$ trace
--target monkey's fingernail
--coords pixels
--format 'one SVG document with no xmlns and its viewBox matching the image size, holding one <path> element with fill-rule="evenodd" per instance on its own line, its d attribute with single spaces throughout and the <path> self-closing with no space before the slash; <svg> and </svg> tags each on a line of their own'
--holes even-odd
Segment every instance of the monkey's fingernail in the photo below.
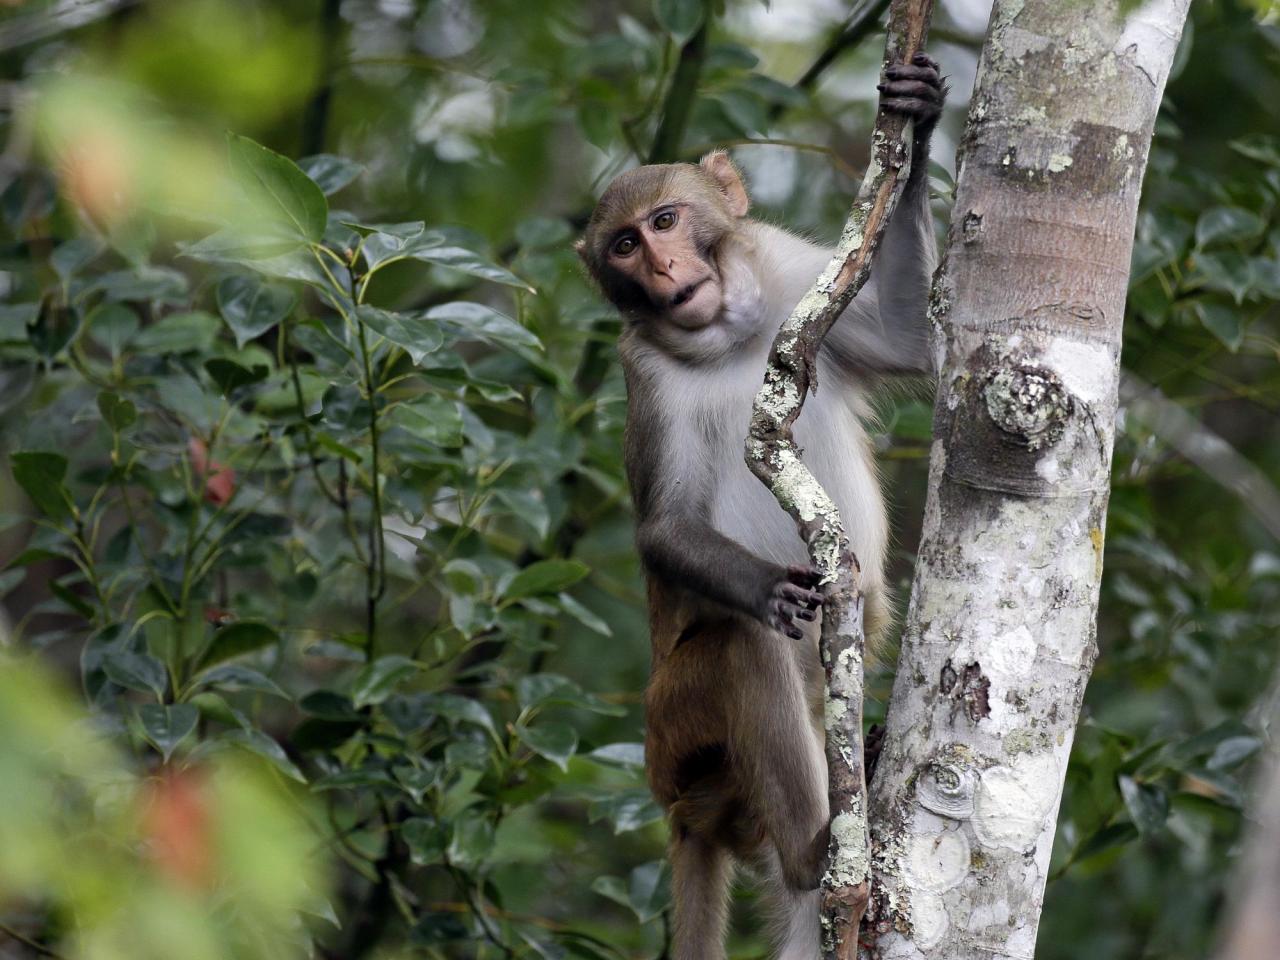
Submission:
<svg viewBox="0 0 1280 960">
<path fill-rule="evenodd" d="M 802 610 L 798 613 L 798 617 L 802 620 L 812 622 L 816 620 L 816 614 L 811 610 Z"/>
<path fill-rule="evenodd" d="M 876 89 L 882 91 L 886 90 L 888 85 L 885 83 L 878 83 Z"/>
</svg>

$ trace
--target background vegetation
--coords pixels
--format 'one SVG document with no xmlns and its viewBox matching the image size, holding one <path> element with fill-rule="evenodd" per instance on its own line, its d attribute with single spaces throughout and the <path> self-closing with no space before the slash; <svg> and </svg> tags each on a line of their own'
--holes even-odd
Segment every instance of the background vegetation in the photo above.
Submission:
<svg viewBox="0 0 1280 960">
<path fill-rule="evenodd" d="M 608 177 L 639 160 L 693 159 L 714 145 L 733 145 L 763 215 L 821 237 L 837 231 L 864 157 L 881 47 L 874 16 L 884 3 L 614 2 L 423 0 L 36 0 L 8 4 L 0 25 L 0 511 L 0 956 L 173 957 L 659 957 L 665 941 L 664 827 L 639 774 L 646 629 L 619 453 L 624 396 L 613 346 L 620 321 L 586 285 L 570 244 Z M 1251 761 L 1263 745 L 1280 607 L 1280 138 L 1280 29 L 1269 3 L 1195 3 L 1151 156 L 1126 325 L 1127 406 L 1117 447 L 1096 671 L 1068 780 L 1038 957 L 1199 958 L 1208 950 L 1237 846 Z M 922 391 L 885 398 L 877 440 L 896 511 L 895 579 L 908 583 L 924 484 L 930 413 Z M 986 15 L 982 2 L 942 3 L 931 47 L 953 79 L 933 176 L 941 236 L 950 202 L 951 166 Z M 763 939 L 745 924 L 733 956 L 763 957 Z M 868 719 L 883 711 L 889 671 L 880 668 Z"/>
</svg>

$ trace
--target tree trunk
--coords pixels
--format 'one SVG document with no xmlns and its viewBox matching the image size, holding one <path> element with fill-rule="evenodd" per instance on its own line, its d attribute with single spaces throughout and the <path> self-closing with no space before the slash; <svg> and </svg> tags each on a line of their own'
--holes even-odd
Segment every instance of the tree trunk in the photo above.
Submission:
<svg viewBox="0 0 1280 960">
<path fill-rule="evenodd" d="M 1190 0 L 1152 0 L 1139 6 L 1114 0 L 996 0 L 964 136 L 950 236 L 932 302 L 940 373 L 924 528 L 885 738 L 870 796 L 875 878 L 867 935 L 879 957 L 945 958 L 1032 957 L 1063 781 L 1083 692 L 1095 655 L 1095 628 L 1117 398 L 1122 323 L 1137 205 L 1154 121 Z"/>
</svg>

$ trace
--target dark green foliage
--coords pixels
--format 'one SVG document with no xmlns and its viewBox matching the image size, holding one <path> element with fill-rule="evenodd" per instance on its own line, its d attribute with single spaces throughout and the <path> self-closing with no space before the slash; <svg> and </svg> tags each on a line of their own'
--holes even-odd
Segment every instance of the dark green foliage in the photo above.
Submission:
<svg viewBox="0 0 1280 960">
<path fill-rule="evenodd" d="M 872 105 L 881 38 L 835 41 L 860 83 L 787 83 L 822 56 L 824 28 L 798 44 L 755 24 L 764 7 L 669 0 L 608 6 L 529 0 L 482 3 L 171 2 L 29 41 L 2 54 L 15 88 L 45 82 L 39 153 L 1 184 L 0 446 L 12 483 L 0 483 L 0 590 L 14 647 L 75 670 L 98 726 L 130 753 L 133 778 L 206 769 L 227 752 L 255 757 L 322 837 L 289 871 L 316 878 L 303 941 L 348 959 L 396 951 L 431 957 L 659 957 L 668 895 L 661 814 L 643 784 L 639 695 L 647 663 L 646 629 L 620 460 L 623 390 L 612 347 L 620 321 L 587 287 L 571 245 L 603 180 L 637 158 L 692 159 L 713 146 L 779 139 L 740 150 L 762 214 L 828 237 L 842 222 Z M 1264 731 L 1259 706 L 1274 670 L 1280 596 L 1280 528 L 1251 493 L 1280 475 L 1277 298 L 1280 294 L 1280 152 L 1276 52 L 1248 6 L 1198 3 L 1152 154 L 1134 261 L 1124 360 L 1128 370 L 1232 446 L 1262 480 L 1207 466 L 1196 445 L 1128 412 L 1116 453 L 1097 666 L 1068 779 L 1038 956 L 1200 958 L 1207 952 Z M 894 578 L 908 580 L 924 485 L 930 405 L 907 396 L 885 401 L 878 439 L 899 533 Z M 66 904 L 50 893 L 18 925 L 37 938 L 60 938 Z M 85 54 L 80 85 L 59 88 L 47 65 L 68 48 Z M 965 91 L 956 90 L 939 139 L 959 136 Z M 889 677 L 873 675 L 869 720 L 883 712 Z M 764 939 L 751 933 L 733 945 L 735 958 L 760 957 Z M 937 212 L 945 219 L 952 178 L 936 165 Z"/>
</svg>

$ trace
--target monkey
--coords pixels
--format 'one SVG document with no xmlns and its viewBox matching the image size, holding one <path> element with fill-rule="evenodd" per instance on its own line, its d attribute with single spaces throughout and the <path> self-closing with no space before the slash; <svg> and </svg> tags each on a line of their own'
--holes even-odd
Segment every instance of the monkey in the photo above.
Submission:
<svg viewBox="0 0 1280 960">
<path fill-rule="evenodd" d="M 765 877 L 778 960 L 813 960 L 819 953 L 818 886 L 829 834 L 822 709 L 823 677 L 816 640 L 822 601 L 818 577 L 792 521 L 743 462 L 749 416 L 777 330 L 832 256 L 832 250 L 747 216 L 751 202 L 739 172 L 725 152 L 715 150 L 698 164 L 644 165 L 619 175 L 603 193 L 576 247 L 592 279 L 625 318 L 619 348 L 628 397 L 623 456 L 635 510 L 637 547 L 647 582 L 652 652 L 646 703 L 645 764 L 648 783 L 669 817 L 673 904 L 672 956 L 677 960 L 724 960 L 728 892 L 734 861 L 750 865 Z M 929 141 L 946 95 L 936 62 L 922 53 L 886 69 L 880 106 L 915 120 L 911 172 L 865 286 L 830 330 L 817 358 L 818 383 L 794 428 L 805 462 L 837 504 L 859 566 L 868 638 L 873 643 L 889 619 L 883 569 L 888 537 L 886 511 L 864 422 L 870 417 L 869 392 L 885 376 L 931 374 L 927 302 L 936 257 L 926 176 Z"/>
</svg>

